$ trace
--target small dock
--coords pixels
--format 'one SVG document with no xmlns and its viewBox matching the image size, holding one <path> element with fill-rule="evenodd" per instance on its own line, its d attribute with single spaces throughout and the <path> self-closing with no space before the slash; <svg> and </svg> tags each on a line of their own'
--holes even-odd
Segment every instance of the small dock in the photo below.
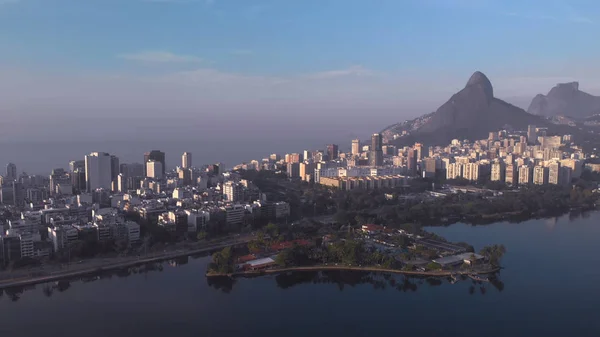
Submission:
<svg viewBox="0 0 600 337">
<path fill-rule="evenodd" d="M 477 275 L 469 274 L 468 277 L 477 282 L 489 282 L 489 278 L 485 277 L 482 277 Z"/>
</svg>

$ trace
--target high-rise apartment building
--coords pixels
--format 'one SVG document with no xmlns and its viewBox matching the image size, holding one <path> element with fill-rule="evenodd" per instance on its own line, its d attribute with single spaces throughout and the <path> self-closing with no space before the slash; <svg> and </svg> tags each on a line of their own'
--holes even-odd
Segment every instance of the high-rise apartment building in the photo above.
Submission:
<svg viewBox="0 0 600 337">
<path fill-rule="evenodd" d="M 85 156 L 86 189 L 89 192 L 93 191 L 99 188 L 110 190 L 112 181 L 111 176 L 112 169 L 111 162 L 111 157 L 108 153 L 100 152 L 93 152 Z"/>
<path fill-rule="evenodd" d="M 133 163 L 129 164 L 126 164 L 126 171 L 124 172 L 120 172 L 126 174 L 127 177 L 143 177 L 145 173 L 145 164 L 137 163 Z"/>
<path fill-rule="evenodd" d="M 540 165 L 538 165 L 534 167 L 533 174 L 533 183 L 537 185 L 543 185 L 548 183 L 549 169 Z"/>
<path fill-rule="evenodd" d="M 146 173 L 147 171 L 146 177 L 151 178 L 159 180 L 163 178 L 163 167 L 161 162 L 159 161 L 153 160 L 149 160 L 146 164 Z"/>
<path fill-rule="evenodd" d="M 6 176 L 5 178 L 9 181 L 15 181 L 17 178 L 17 168 L 15 164 L 13 163 L 8 163 L 6 167 Z"/>
<path fill-rule="evenodd" d="M 121 173 L 120 173 L 117 178 L 116 183 L 117 191 L 122 193 L 127 191 L 127 178 L 125 174 Z"/>
<path fill-rule="evenodd" d="M 353 156 L 358 156 L 360 153 L 360 141 L 359 139 L 355 139 L 351 141 L 353 142 L 352 143 L 351 152 Z"/>
<path fill-rule="evenodd" d="M 299 175 L 302 180 L 306 181 L 310 181 L 310 179 L 308 179 L 309 175 L 314 175 L 314 171 L 315 167 L 314 163 L 311 163 L 303 162 L 299 164 Z"/>
<path fill-rule="evenodd" d="M 113 155 L 110 156 L 111 160 L 111 181 L 116 181 L 118 174 L 119 176 L 120 170 L 120 166 L 119 159 L 117 156 Z"/>
<path fill-rule="evenodd" d="M 327 145 L 327 154 L 329 158 L 329 160 L 335 160 L 338 158 L 338 154 L 339 150 L 338 149 L 338 145 L 334 144 L 331 144 Z"/>
<path fill-rule="evenodd" d="M 416 160 L 419 161 L 423 159 L 423 145 L 420 143 L 416 143 L 414 144 L 414 148 L 416 151 Z"/>
<path fill-rule="evenodd" d="M 150 160 L 159 161 L 162 165 L 162 176 L 164 176 L 166 167 L 165 157 L 165 153 L 158 150 L 153 150 L 144 154 L 144 175 L 147 176 L 147 170 L 146 172 L 147 167 L 146 163 Z"/>
<path fill-rule="evenodd" d="M 548 172 L 548 183 L 557 185 L 561 183 L 560 176 L 561 170 L 561 166 L 560 162 L 556 161 L 552 162 L 548 165 L 549 174 Z"/>
<path fill-rule="evenodd" d="M 372 135 L 370 151 L 369 156 L 370 166 L 383 166 L 383 152 L 382 148 L 383 146 L 382 139 L 382 135 L 379 133 L 377 133 Z"/>
<path fill-rule="evenodd" d="M 535 145 L 537 142 L 537 130 L 535 125 L 528 125 L 527 136 L 527 140 L 528 144 L 533 145 Z"/>
<path fill-rule="evenodd" d="M 512 186 L 516 186 L 518 184 L 519 180 L 519 174 L 518 167 L 513 163 L 511 163 L 506 165 L 505 170 L 505 183 Z"/>
<path fill-rule="evenodd" d="M 424 170 L 423 177 L 428 178 L 435 178 L 437 169 L 441 166 L 441 162 L 439 158 L 426 158 L 424 161 Z"/>
<path fill-rule="evenodd" d="M 188 152 L 184 152 L 182 156 L 182 163 L 181 167 L 184 169 L 188 169 L 192 167 L 192 153 Z"/>
<path fill-rule="evenodd" d="M 300 163 L 302 160 L 301 155 L 298 153 L 292 153 L 286 155 L 286 162 L 289 163 Z"/>
<path fill-rule="evenodd" d="M 415 175 L 417 171 L 417 151 L 413 148 L 409 148 L 407 152 L 407 164 L 408 174 L 413 175 Z"/>
<path fill-rule="evenodd" d="M 232 181 L 228 181 L 223 184 L 223 196 L 225 201 L 230 202 L 238 202 L 244 200 L 244 186 L 237 182 Z"/>
<path fill-rule="evenodd" d="M 80 194 L 82 192 L 86 191 L 86 180 L 85 167 L 83 168 L 76 168 L 71 174 L 71 183 L 76 194 Z M 57 184 L 61 184 L 60 182 Z"/>
<path fill-rule="evenodd" d="M 506 178 L 506 167 L 504 163 L 502 162 L 496 162 L 491 164 L 491 173 L 490 180 L 493 181 L 499 181 L 504 182 Z"/>
<path fill-rule="evenodd" d="M 478 181 L 480 176 L 480 170 L 481 168 L 479 163 L 468 163 L 463 165 L 463 178 L 466 179 L 470 181 Z"/>
<path fill-rule="evenodd" d="M 533 181 L 533 171 L 531 167 L 527 165 L 523 165 L 521 166 L 520 166 L 518 171 L 519 173 L 518 179 L 518 183 L 521 185 L 527 185 L 532 183 Z"/>
<path fill-rule="evenodd" d="M 572 178 L 579 178 L 581 175 L 583 169 L 582 168 L 582 163 L 580 160 L 576 159 L 563 159 L 565 160 L 561 160 L 561 166 L 568 167 L 571 169 L 571 174 Z"/>
<path fill-rule="evenodd" d="M 73 172 L 77 170 L 78 169 L 82 169 L 80 170 L 85 171 L 85 160 L 75 160 L 69 162 L 69 166 L 70 172 Z"/>
<path fill-rule="evenodd" d="M 560 171 L 559 185 L 567 186 L 571 185 L 573 170 L 569 167 L 565 167 L 561 166 Z"/>
<path fill-rule="evenodd" d="M 463 176 L 463 164 L 457 163 L 449 163 L 451 164 L 447 164 L 446 171 L 446 178 L 449 179 L 457 179 Z"/>
<path fill-rule="evenodd" d="M 300 164 L 298 163 L 293 163 L 289 162 L 288 164 L 287 162 L 287 174 L 289 178 L 299 177 L 300 171 Z"/>
<path fill-rule="evenodd" d="M 303 152 L 303 156 L 302 157 L 303 161 L 311 161 L 313 159 L 312 152 L 308 150 L 304 150 Z"/>
</svg>

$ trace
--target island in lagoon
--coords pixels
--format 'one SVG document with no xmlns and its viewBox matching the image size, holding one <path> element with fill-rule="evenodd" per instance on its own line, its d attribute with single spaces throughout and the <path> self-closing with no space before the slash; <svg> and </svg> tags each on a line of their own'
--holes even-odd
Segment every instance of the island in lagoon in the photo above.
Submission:
<svg viewBox="0 0 600 337">
<path fill-rule="evenodd" d="M 358 229 L 348 226 L 341 226 L 336 230 L 331 226 L 324 226 L 319 230 L 328 234 L 308 236 L 293 226 L 281 228 L 275 224 L 270 224 L 244 247 L 227 247 L 220 251 L 214 253 L 206 274 L 207 277 L 229 277 L 270 274 L 297 271 L 328 271 L 337 270 L 379 272 L 432 277 L 450 277 L 455 280 L 458 275 L 466 275 L 476 281 L 487 281 L 486 275 L 492 275 L 500 270 L 500 260 L 506 251 L 504 245 L 494 245 L 485 247 L 478 253 L 467 243 L 450 243 L 438 236 L 424 231 L 419 235 L 411 234 L 401 229 L 391 229 L 381 225 L 365 224 Z"/>
</svg>

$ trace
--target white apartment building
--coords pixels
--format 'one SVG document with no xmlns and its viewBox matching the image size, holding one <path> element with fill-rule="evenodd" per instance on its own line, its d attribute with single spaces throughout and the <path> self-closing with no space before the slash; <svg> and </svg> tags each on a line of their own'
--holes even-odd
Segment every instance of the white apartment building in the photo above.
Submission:
<svg viewBox="0 0 600 337">
<path fill-rule="evenodd" d="M 223 196 L 225 201 L 230 202 L 238 202 L 243 200 L 244 196 L 244 188 L 242 184 L 232 181 L 228 181 L 223 184 Z"/>
<path fill-rule="evenodd" d="M 206 227 L 210 219 L 210 213 L 205 211 L 197 210 L 186 210 L 185 212 L 188 217 L 188 232 L 196 232 Z"/>
<path fill-rule="evenodd" d="M 549 172 L 548 168 L 538 165 L 534 167 L 533 174 L 533 183 L 537 185 L 543 185 L 548 183 L 548 172 Z"/>
<path fill-rule="evenodd" d="M 163 170 L 162 163 L 158 161 L 153 160 L 149 160 L 146 164 L 147 173 L 147 177 L 159 180 L 163 178 Z"/>
<path fill-rule="evenodd" d="M 462 177 L 463 173 L 463 165 L 459 163 L 451 163 L 447 165 L 446 172 L 446 178 L 449 179 L 456 179 Z"/>
<path fill-rule="evenodd" d="M 519 171 L 518 183 L 521 185 L 525 185 L 529 184 L 533 182 L 533 171 L 531 167 L 527 165 L 524 165 L 520 166 L 518 171 Z"/>
<path fill-rule="evenodd" d="M 225 213 L 225 220 L 227 224 L 241 224 L 243 221 L 244 216 L 246 211 L 244 206 L 239 204 L 235 205 L 233 205 L 221 208 Z"/>
<path fill-rule="evenodd" d="M 192 167 L 192 154 L 189 152 L 184 152 L 182 156 L 182 168 L 184 169 L 188 169 Z"/>
<path fill-rule="evenodd" d="M 463 178 L 464 178 L 470 181 L 477 181 L 479 180 L 480 172 L 480 164 L 478 163 L 468 163 L 463 165 Z"/>
</svg>

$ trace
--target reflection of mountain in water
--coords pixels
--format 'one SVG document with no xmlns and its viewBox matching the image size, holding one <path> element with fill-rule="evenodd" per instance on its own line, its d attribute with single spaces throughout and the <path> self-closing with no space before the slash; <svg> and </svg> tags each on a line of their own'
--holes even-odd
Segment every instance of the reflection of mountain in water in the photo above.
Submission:
<svg viewBox="0 0 600 337">
<path fill-rule="evenodd" d="M 341 292 L 347 287 L 353 287 L 358 285 L 371 284 L 375 290 L 380 290 L 393 289 L 403 292 L 413 292 L 417 291 L 418 287 L 424 285 L 432 287 L 439 286 L 445 283 L 450 283 L 450 278 L 418 277 L 411 277 L 381 273 L 377 273 L 353 271 L 315 271 L 313 272 L 291 272 L 278 274 L 274 278 L 278 287 L 282 289 L 288 289 L 298 285 L 315 284 L 335 284 Z M 466 277 L 460 277 L 461 281 L 472 282 L 473 291 L 469 290 L 470 293 L 474 293 L 475 287 L 479 287 L 481 295 L 484 295 L 488 287 L 492 287 L 501 292 L 504 288 L 504 284 L 496 275 L 489 278 L 490 283 L 485 283 L 472 281 Z M 235 279 L 227 277 L 221 277 L 219 278 L 207 278 L 208 285 L 216 289 L 226 293 L 230 293 L 236 283 Z M 248 278 L 258 278 L 262 276 L 253 276 Z"/>
</svg>

